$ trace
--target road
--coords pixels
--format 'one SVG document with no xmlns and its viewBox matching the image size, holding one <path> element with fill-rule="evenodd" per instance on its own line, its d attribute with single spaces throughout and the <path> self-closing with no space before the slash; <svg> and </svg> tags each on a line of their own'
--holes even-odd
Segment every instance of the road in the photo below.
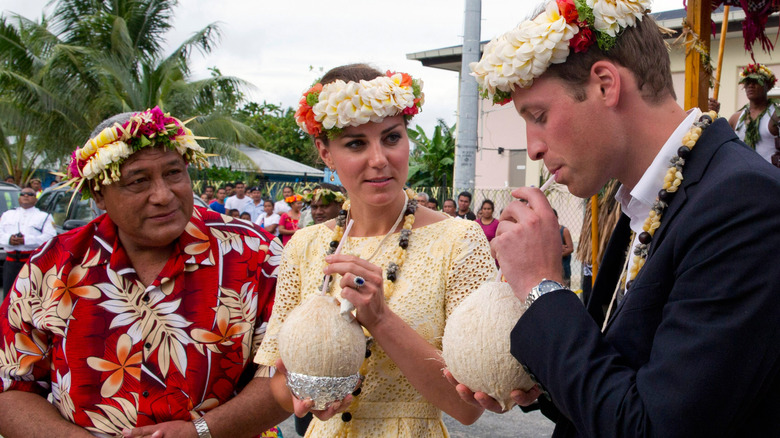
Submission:
<svg viewBox="0 0 780 438">
<path fill-rule="evenodd" d="M 551 437 L 554 424 L 537 411 L 525 414 L 518 407 L 505 414 L 497 414 L 490 412 L 485 412 L 476 423 L 470 426 L 464 426 L 445 414 L 444 421 L 452 438 L 481 438 L 485 437 L 498 438 L 536 438 Z M 285 438 L 295 438 L 299 436 L 295 433 L 293 416 L 280 425 Z"/>
</svg>

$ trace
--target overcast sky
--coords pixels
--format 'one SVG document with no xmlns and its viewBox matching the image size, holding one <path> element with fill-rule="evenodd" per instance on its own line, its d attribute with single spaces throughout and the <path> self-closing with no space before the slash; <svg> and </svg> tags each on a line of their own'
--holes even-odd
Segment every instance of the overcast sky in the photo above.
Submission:
<svg viewBox="0 0 780 438">
<path fill-rule="evenodd" d="M 357 0 L 180 0 L 174 18 L 175 30 L 168 35 L 168 45 L 176 47 L 194 32 L 213 22 L 219 22 L 223 37 L 216 50 L 206 57 L 194 55 L 193 73 L 196 78 L 208 76 L 207 67 L 217 66 L 225 75 L 236 76 L 253 84 L 254 88 L 248 93 L 251 100 L 296 107 L 302 92 L 325 71 L 339 65 L 355 62 L 368 62 L 383 71 L 387 69 L 407 72 L 424 80 L 425 103 L 422 113 L 412 119 L 412 125 L 419 124 L 430 134 L 438 119 L 443 119 L 450 125 L 456 121 L 458 80 L 457 73 L 422 66 L 419 62 L 406 60 L 406 54 L 462 44 L 465 0 L 397 0 L 391 1 Z M 530 0 L 486 0 L 482 2 L 481 40 L 487 40 L 506 32 L 524 19 L 537 2 Z M 38 19 L 49 0 L 2 0 L 2 15 L 16 13 L 31 19 Z M 655 0 L 654 12 L 682 8 L 682 0 Z"/>
</svg>

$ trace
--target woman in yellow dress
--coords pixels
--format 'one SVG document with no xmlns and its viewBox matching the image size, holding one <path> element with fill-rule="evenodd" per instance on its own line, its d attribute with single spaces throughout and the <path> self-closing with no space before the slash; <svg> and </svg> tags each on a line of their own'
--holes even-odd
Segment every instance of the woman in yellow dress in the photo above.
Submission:
<svg viewBox="0 0 780 438">
<path fill-rule="evenodd" d="M 324 273 L 332 275 L 330 294 L 349 300 L 356 308 L 356 318 L 372 338 L 360 373 L 366 377 L 346 411 L 325 421 L 313 419 L 305 437 L 448 437 L 441 415 L 442 410 L 464 424 L 472 424 L 483 410 L 462 401 L 451 384 L 442 376 L 441 339 L 449 315 L 459 302 L 482 283 L 496 275 L 485 234 L 475 222 L 456 220 L 417 204 L 414 195 L 403 191 L 408 172 L 409 142 L 406 130 L 407 120 L 419 111 L 423 101 L 422 83 L 403 73 L 382 73 L 366 65 L 356 64 L 334 68 L 303 96 L 296 117 L 301 128 L 312 136 L 320 156 L 326 165 L 337 172 L 350 198 L 339 218 L 298 231 L 285 248 L 279 274 L 275 304 L 266 335 L 254 362 L 272 367 L 279 356 L 277 345 L 278 330 L 290 311 L 321 288 Z M 355 221 L 339 255 L 332 254 L 341 239 L 340 230 L 349 219 Z"/>
</svg>

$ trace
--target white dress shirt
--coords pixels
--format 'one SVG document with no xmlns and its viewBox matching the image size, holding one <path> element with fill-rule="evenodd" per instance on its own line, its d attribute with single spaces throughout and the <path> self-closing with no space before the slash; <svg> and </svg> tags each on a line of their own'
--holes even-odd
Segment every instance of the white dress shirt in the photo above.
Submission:
<svg viewBox="0 0 780 438">
<path fill-rule="evenodd" d="M 32 251 L 51 239 L 57 235 L 56 231 L 53 226 L 53 219 L 51 215 L 41 211 L 35 207 L 26 208 L 18 207 L 14 209 L 6 211 L 0 218 L 0 243 L 6 251 Z M 9 243 L 11 236 L 20 232 L 24 237 L 25 244 L 21 245 L 12 245 Z"/>
</svg>

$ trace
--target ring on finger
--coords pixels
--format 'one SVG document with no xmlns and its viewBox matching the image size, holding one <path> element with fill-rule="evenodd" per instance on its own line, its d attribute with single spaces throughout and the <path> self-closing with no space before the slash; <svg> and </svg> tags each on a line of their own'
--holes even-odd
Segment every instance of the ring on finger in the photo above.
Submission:
<svg viewBox="0 0 780 438">
<path fill-rule="evenodd" d="M 353 280 L 353 284 L 356 290 L 360 288 L 365 284 L 365 280 L 363 277 L 359 276 L 354 276 Z"/>
</svg>

